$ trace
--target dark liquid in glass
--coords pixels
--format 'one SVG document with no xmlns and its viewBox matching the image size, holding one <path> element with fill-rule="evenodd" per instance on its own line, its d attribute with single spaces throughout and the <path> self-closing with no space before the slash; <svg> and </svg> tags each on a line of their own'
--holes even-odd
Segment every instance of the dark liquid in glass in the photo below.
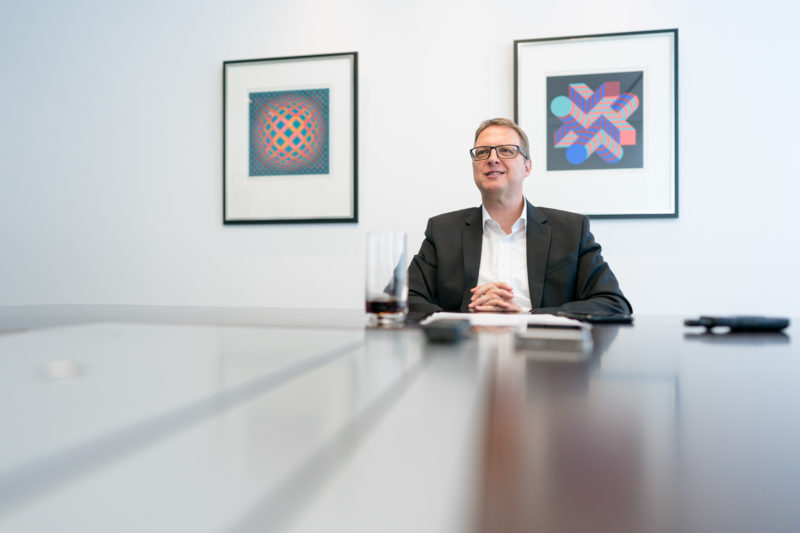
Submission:
<svg viewBox="0 0 800 533">
<path fill-rule="evenodd" d="M 402 312 L 405 308 L 405 304 L 397 301 L 390 301 L 381 300 L 377 301 L 366 301 L 366 312 L 372 314 L 395 313 Z"/>
</svg>

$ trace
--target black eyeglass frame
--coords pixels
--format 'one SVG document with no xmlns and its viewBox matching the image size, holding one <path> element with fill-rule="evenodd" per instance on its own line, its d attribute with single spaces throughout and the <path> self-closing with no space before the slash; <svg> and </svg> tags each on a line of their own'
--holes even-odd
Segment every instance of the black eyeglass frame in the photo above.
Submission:
<svg viewBox="0 0 800 533">
<path fill-rule="evenodd" d="M 502 145 L 488 146 L 478 146 L 474 147 L 469 150 L 471 159 L 474 161 L 481 161 L 489 158 L 493 149 L 499 159 L 512 159 L 521 154 L 525 159 L 529 159 L 529 158 L 522 149 L 519 145 L 507 144 L 500 144 Z M 516 148 L 516 152 L 513 156 L 509 157 L 502 157 L 497 149 L 501 147 L 512 147 Z M 488 148 L 487 156 L 482 158 L 477 158 L 475 154 L 475 150 L 479 148 Z"/>
</svg>

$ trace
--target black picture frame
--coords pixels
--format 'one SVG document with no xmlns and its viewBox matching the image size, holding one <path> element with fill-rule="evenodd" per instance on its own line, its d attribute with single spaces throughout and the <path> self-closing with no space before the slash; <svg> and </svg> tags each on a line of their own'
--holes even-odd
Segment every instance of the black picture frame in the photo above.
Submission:
<svg viewBox="0 0 800 533">
<path fill-rule="evenodd" d="M 337 53 L 223 61 L 223 224 L 358 223 L 358 52 Z"/>
<path fill-rule="evenodd" d="M 539 204 L 583 213 L 593 218 L 677 218 L 679 214 L 678 177 L 678 29 L 642 31 L 514 40 L 514 119 L 531 138 L 533 172 L 526 182 L 526 193 Z M 638 128 L 631 123 L 624 127 L 635 132 L 626 137 L 615 131 L 610 140 L 596 141 L 603 132 L 587 118 L 594 110 L 594 117 L 604 112 L 587 108 L 587 102 L 608 101 L 615 93 L 637 103 L 625 109 L 615 120 L 638 120 Z M 608 108 L 623 107 L 619 98 Z M 629 155 L 626 168 L 614 165 L 625 160 Z M 571 158 L 566 155 L 572 144 L 583 144 L 570 151 Z M 640 146 L 631 143 L 633 137 Z M 569 95 L 563 94 L 569 86 Z"/>
</svg>

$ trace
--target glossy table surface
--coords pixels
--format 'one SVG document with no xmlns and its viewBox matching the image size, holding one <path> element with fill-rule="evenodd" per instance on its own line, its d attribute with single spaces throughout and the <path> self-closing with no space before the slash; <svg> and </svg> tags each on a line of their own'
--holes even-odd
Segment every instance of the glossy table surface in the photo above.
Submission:
<svg viewBox="0 0 800 533">
<path fill-rule="evenodd" d="M 610 531 L 621 532 L 702 531 L 707 532 L 800 531 L 800 507 L 796 502 L 800 487 L 800 353 L 795 325 L 783 333 L 749 334 L 708 334 L 701 329 L 683 327 L 681 317 L 637 317 L 634 326 L 594 327 L 595 352 L 589 360 L 578 364 L 555 363 L 517 355 L 510 349 L 499 351 L 492 404 L 494 417 L 490 431 L 484 531 Z"/>
<path fill-rule="evenodd" d="M 509 331 L 481 332 L 456 345 L 428 345 L 420 329 L 366 330 L 358 312 L 102 306 L 0 308 L 0 428 L 0 531 L 480 531 L 800 531 L 800 461 L 800 358 L 795 321 L 784 334 L 706 334 L 682 326 L 682 317 L 640 316 L 633 326 L 594 327 L 594 353 L 581 362 L 557 362 L 515 350 Z"/>
</svg>

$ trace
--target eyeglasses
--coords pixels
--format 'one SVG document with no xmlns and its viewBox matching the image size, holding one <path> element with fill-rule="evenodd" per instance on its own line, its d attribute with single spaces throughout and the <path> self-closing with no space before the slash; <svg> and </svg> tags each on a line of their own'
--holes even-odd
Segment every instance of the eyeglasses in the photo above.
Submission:
<svg viewBox="0 0 800 533">
<path fill-rule="evenodd" d="M 493 148 L 496 152 L 497 156 L 502 159 L 510 159 L 514 158 L 521 153 L 526 159 L 527 156 L 518 145 L 499 145 L 495 146 L 480 146 L 470 149 L 470 155 L 473 160 L 484 160 L 489 158 Z"/>
</svg>

